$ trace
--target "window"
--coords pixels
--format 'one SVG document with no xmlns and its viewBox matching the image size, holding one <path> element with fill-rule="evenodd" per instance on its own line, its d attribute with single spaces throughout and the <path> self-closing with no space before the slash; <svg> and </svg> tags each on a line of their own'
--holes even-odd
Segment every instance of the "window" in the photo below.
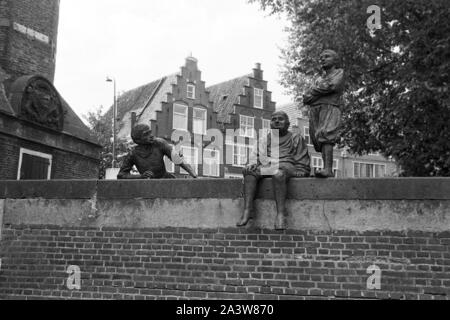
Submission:
<svg viewBox="0 0 450 320">
<path fill-rule="evenodd" d="M 233 148 L 233 166 L 239 167 L 243 167 L 248 164 L 249 153 L 253 152 L 253 147 L 248 145 L 245 145 L 235 144 Z"/>
<path fill-rule="evenodd" d="M 164 161 L 166 169 L 167 172 L 174 173 L 175 169 L 174 171 L 174 163 L 165 156 L 164 159 Z"/>
<path fill-rule="evenodd" d="M 191 99 L 195 99 L 195 85 L 189 84 L 187 86 L 187 98 Z"/>
<path fill-rule="evenodd" d="M 183 105 L 175 104 L 174 103 L 173 110 L 173 129 L 185 130 L 186 132 L 188 129 L 187 125 L 188 117 L 188 107 Z"/>
<path fill-rule="evenodd" d="M 312 162 L 313 172 L 324 168 L 324 166 L 323 159 L 319 157 L 312 157 Z M 338 161 L 337 159 L 333 159 L 333 165 L 332 169 L 336 177 L 338 170 Z"/>
<path fill-rule="evenodd" d="M 309 113 L 307 109 L 305 108 L 304 107 L 301 111 L 302 118 L 306 118 L 306 120 L 309 116 Z"/>
<path fill-rule="evenodd" d="M 270 132 L 271 126 L 271 120 L 269 120 L 263 119 L 262 122 L 262 128 L 264 132 L 264 134 L 266 134 Z"/>
<path fill-rule="evenodd" d="M 386 167 L 384 164 L 366 163 L 359 162 L 355 162 L 353 163 L 354 169 L 354 177 L 357 178 L 377 178 L 382 177 L 386 175 Z"/>
<path fill-rule="evenodd" d="M 207 113 L 206 109 L 194 108 L 193 113 L 193 133 L 195 134 L 199 134 L 206 135 L 206 126 L 207 128 L 206 119 Z"/>
<path fill-rule="evenodd" d="M 254 88 L 254 107 L 262 109 L 263 107 L 263 95 L 264 91 L 261 89 Z"/>
<path fill-rule="evenodd" d="M 339 165 L 339 163 L 337 159 L 333 159 L 333 171 L 336 178 L 337 176 Z"/>
<path fill-rule="evenodd" d="M 186 163 L 190 164 L 193 170 L 197 173 L 198 173 L 198 149 L 194 147 L 190 147 L 182 146 L 181 148 L 183 156 L 184 159 Z M 183 174 L 189 174 L 184 169 L 180 168 L 180 173 Z"/>
<path fill-rule="evenodd" d="M 219 151 L 210 149 L 205 149 L 203 155 L 203 174 L 204 176 L 208 176 L 219 177 L 220 175 L 220 155 Z"/>
<path fill-rule="evenodd" d="M 323 164 L 323 159 L 318 157 L 312 157 L 312 163 L 313 171 L 317 171 L 318 170 L 323 169 L 324 165 Z"/>
<path fill-rule="evenodd" d="M 252 138 L 254 138 L 254 119 L 253 117 L 243 116 L 241 114 L 240 118 L 240 122 L 241 136 Z"/>
<path fill-rule="evenodd" d="M 51 176 L 52 155 L 21 148 L 20 151 L 18 171 L 17 176 L 17 180 L 50 180 Z"/>
<path fill-rule="evenodd" d="M 311 146 L 312 145 L 309 129 L 309 127 L 304 127 L 304 137 L 307 144 Z"/>
</svg>

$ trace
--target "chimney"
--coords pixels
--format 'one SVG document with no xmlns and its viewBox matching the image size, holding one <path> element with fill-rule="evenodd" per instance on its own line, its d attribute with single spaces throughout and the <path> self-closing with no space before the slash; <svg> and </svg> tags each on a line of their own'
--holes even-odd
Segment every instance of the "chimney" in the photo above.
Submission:
<svg viewBox="0 0 450 320">
<path fill-rule="evenodd" d="M 136 123 L 136 112 L 131 112 L 131 128 L 135 128 L 134 127 Z"/>
<path fill-rule="evenodd" d="M 186 58 L 186 66 L 188 66 L 190 64 L 195 66 L 196 69 L 197 67 L 198 60 L 191 55 L 190 56 Z"/>
<path fill-rule="evenodd" d="M 253 70 L 253 78 L 261 80 L 263 80 L 263 71 L 261 69 L 261 63 L 257 63 L 256 62 L 255 67 Z"/>
</svg>

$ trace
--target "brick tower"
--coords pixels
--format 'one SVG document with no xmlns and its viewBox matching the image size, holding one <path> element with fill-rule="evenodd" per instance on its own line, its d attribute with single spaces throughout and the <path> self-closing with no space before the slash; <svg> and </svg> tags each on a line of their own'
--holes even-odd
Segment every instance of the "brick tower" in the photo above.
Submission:
<svg viewBox="0 0 450 320">
<path fill-rule="evenodd" d="M 0 0 L 0 74 L 2 69 L 9 79 L 4 83 L 7 90 L 9 84 L 19 77 L 26 75 L 40 75 L 46 78 L 51 82 L 54 80 L 56 48 L 60 0 Z"/>
</svg>

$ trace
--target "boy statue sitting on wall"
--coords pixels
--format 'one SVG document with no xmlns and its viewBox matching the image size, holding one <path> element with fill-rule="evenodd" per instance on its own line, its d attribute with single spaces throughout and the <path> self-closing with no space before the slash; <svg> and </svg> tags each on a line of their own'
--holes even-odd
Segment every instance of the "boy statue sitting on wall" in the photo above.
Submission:
<svg viewBox="0 0 450 320">
<path fill-rule="evenodd" d="M 271 133 L 260 143 L 257 155 L 253 156 L 249 165 L 243 170 L 244 180 L 244 210 L 241 218 L 237 225 L 239 227 L 245 226 L 254 215 L 254 199 L 256 194 L 259 181 L 263 178 L 271 178 L 273 187 L 277 210 L 277 215 L 275 221 L 275 230 L 285 230 L 287 227 L 287 212 L 285 204 L 289 179 L 294 177 L 299 178 L 310 176 L 310 157 L 306 143 L 302 136 L 299 134 L 288 131 L 290 124 L 288 116 L 285 112 L 278 111 L 272 114 L 271 123 Z M 256 163 L 252 163 L 254 158 Z M 276 135 L 278 132 L 278 140 Z"/>
<path fill-rule="evenodd" d="M 167 172 L 164 161 L 164 156 L 166 156 L 172 161 L 188 172 L 193 178 L 197 178 L 197 175 L 189 164 L 185 162 L 183 158 L 177 153 L 175 149 L 164 140 L 153 136 L 150 127 L 144 124 L 138 124 L 132 129 L 131 136 L 133 140 L 138 146 L 134 147 L 125 157 L 123 163 L 117 176 L 118 179 L 174 179 L 175 176 Z M 134 165 L 140 174 L 136 175 L 130 173 Z"/>
</svg>

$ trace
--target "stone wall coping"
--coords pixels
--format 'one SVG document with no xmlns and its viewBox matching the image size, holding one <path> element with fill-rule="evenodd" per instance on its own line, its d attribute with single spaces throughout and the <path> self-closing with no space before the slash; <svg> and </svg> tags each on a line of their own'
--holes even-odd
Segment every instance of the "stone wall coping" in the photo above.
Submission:
<svg viewBox="0 0 450 320">
<path fill-rule="evenodd" d="M 243 187 L 243 181 L 239 179 L 183 179 L 179 180 L 121 180 L 117 181 L 105 180 L 62 180 L 40 181 L 0 181 L 0 199 L 31 199 L 35 198 L 52 199 L 90 199 L 94 197 L 98 199 L 155 199 L 159 198 L 174 199 L 236 199 L 242 197 Z M 288 198 L 299 200 L 442 200 L 450 200 L 450 178 L 388 178 L 366 179 L 322 179 L 308 178 L 306 179 L 292 179 L 290 182 Z M 258 193 L 258 198 L 273 199 L 272 182 L 266 178 L 261 184 Z"/>
</svg>

